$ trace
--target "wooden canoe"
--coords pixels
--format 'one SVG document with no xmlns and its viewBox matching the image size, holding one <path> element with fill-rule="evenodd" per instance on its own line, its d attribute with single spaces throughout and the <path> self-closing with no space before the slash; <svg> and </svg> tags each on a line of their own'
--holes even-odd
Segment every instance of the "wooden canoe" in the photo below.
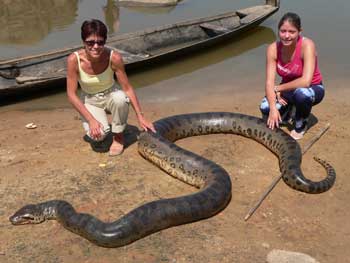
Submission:
<svg viewBox="0 0 350 263">
<path fill-rule="evenodd" d="M 203 48 L 211 46 L 219 42 L 229 39 L 258 25 L 274 13 L 279 10 L 279 0 L 266 0 L 264 5 L 258 5 L 214 16 L 196 19 L 192 20 L 148 29 L 137 32 L 123 34 L 109 39 L 107 43 L 108 46 L 117 50 L 121 53 L 127 70 L 158 62 L 171 57 L 176 58 L 183 54 L 196 51 Z M 8 60 L 4 61 L 0 61 L 0 95 L 7 95 L 37 88 L 42 89 L 49 86 L 56 85 L 64 83 L 66 72 L 66 58 L 72 52 L 82 47 L 82 45 L 58 51 L 54 51 L 43 54 Z"/>
</svg>

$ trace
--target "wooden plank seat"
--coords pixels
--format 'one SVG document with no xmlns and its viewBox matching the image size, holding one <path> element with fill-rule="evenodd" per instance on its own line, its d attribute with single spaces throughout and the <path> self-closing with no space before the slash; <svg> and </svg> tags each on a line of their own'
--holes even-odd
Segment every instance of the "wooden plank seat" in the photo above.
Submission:
<svg viewBox="0 0 350 263">
<path fill-rule="evenodd" d="M 219 34 L 225 33 L 231 31 L 228 28 L 217 25 L 210 23 L 201 23 L 203 24 L 198 25 L 202 28 L 206 30 L 209 30 Z"/>
<path fill-rule="evenodd" d="M 124 57 L 122 58 L 137 59 L 144 59 L 149 57 L 150 55 L 151 54 L 137 53 L 138 54 L 129 52 L 128 51 L 114 48 L 116 50 Z"/>
</svg>

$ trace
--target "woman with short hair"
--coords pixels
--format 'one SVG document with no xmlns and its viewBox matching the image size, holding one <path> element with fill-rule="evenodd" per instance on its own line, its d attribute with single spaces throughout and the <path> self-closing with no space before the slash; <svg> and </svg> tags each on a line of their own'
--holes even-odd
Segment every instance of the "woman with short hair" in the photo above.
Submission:
<svg viewBox="0 0 350 263">
<path fill-rule="evenodd" d="M 124 66 L 122 56 L 116 51 L 105 46 L 107 35 L 107 28 L 104 23 L 95 19 L 84 21 L 81 28 L 81 37 L 85 47 L 69 55 L 67 62 L 67 92 L 68 98 L 71 103 L 83 118 L 83 126 L 89 138 L 94 141 L 100 141 L 104 139 L 109 132 L 113 132 L 113 140 L 109 149 L 109 154 L 112 156 L 122 154 L 124 147 L 123 131 L 126 127 L 130 102 L 133 107 L 137 116 L 140 127 L 145 130 L 155 131 L 153 124 L 146 120 L 142 111 L 138 100 L 133 88 L 128 79 Z M 82 100 L 77 95 L 78 82 L 82 90 Z M 109 124 L 106 112 L 110 112 L 112 116 L 111 121 L 111 129 Z M 116 76 L 121 88 L 121 90 L 113 77 Z"/>
</svg>

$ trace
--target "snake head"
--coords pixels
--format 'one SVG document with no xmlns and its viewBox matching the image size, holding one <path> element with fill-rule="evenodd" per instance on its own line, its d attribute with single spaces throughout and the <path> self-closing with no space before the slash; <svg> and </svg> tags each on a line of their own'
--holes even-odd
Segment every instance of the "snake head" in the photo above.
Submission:
<svg viewBox="0 0 350 263">
<path fill-rule="evenodd" d="M 13 215 L 9 218 L 10 222 L 14 225 L 34 224 L 37 224 L 42 222 L 46 220 L 45 219 L 37 205 L 26 205 L 20 209 Z"/>
</svg>

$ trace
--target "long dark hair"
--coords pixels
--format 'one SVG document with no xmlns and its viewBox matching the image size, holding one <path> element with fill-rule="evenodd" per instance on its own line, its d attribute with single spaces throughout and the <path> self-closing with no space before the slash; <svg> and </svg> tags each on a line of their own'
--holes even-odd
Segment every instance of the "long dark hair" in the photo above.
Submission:
<svg viewBox="0 0 350 263">
<path fill-rule="evenodd" d="M 300 16 L 295 13 L 289 12 L 285 14 L 284 14 L 282 18 L 280 20 L 278 24 L 278 29 L 287 21 L 295 27 L 299 31 L 301 31 L 301 21 Z"/>
<path fill-rule="evenodd" d="M 92 20 L 88 20 L 84 21 L 81 27 L 81 37 L 83 41 L 85 41 L 87 37 L 94 34 L 101 37 L 105 40 L 107 39 L 107 28 L 105 24 L 99 20 L 95 19 L 90 19 Z"/>
</svg>

